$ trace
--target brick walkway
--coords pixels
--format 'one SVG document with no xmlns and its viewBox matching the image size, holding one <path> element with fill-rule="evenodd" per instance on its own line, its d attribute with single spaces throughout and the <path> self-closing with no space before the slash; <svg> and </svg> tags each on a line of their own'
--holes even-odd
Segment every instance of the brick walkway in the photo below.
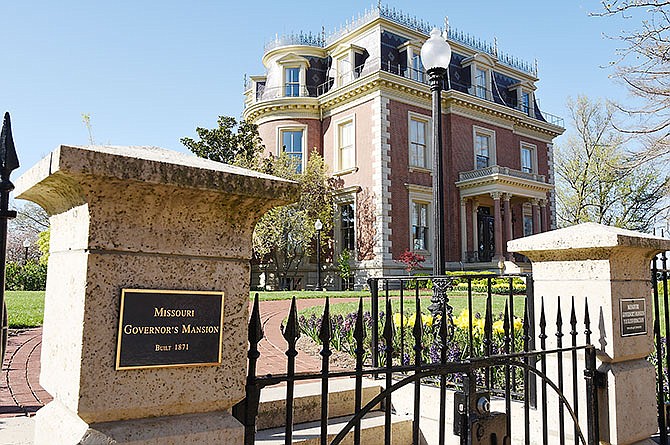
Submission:
<svg viewBox="0 0 670 445">
<path fill-rule="evenodd" d="M 0 417 L 32 416 L 42 406 L 52 400 L 51 396 L 39 385 L 40 356 L 42 332 L 41 328 L 11 332 L 9 338 L 0 381 Z"/>
<path fill-rule="evenodd" d="M 12 332 L 8 340 L 8 346 L 0 377 L 0 418 L 23 416 L 31 416 L 53 398 L 38 384 L 42 332 L 40 328 Z M 286 373 L 286 343 L 281 334 L 280 324 L 287 317 L 290 306 L 290 300 L 262 301 L 260 307 L 265 337 L 259 344 L 260 357 L 257 375 Z M 302 372 L 319 370 L 321 366 L 319 359 L 301 353 L 296 359 L 296 372 Z M 305 299 L 297 301 L 298 311 L 313 306 L 323 306 L 324 299 Z M 354 299 L 338 299 L 337 302 L 358 301 Z"/>
</svg>

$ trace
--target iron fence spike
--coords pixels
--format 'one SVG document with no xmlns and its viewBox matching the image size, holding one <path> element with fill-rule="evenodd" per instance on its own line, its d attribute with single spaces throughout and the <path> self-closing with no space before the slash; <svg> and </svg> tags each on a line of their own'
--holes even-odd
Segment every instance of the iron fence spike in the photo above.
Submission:
<svg viewBox="0 0 670 445">
<path fill-rule="evenodd" d="M 319 338 L 322 342 L 324 350 L 330 347 L 329 346 L 330 341 L 332 332 L 331 327 L 330 313 L 329 302 L 329 298 L 327 295 L 322 317 L 320 330 L 319 331 Z"/>
<path fill-rule="evenodd" d="M 561 337 L 563 336 L 562 331 L 563 322 L 561 308 L 561 299 L 559 295 L 558 300 L 558 306 L 556 322 L 557 330 L 556 335 L 557 337 Z"/>
<path fill-rule="evenodd" d="M 292 299 L 288 317 L 282 335 L 289 345 L 294 345 L 300 336 L 300 331 L 298 323 L 298 318 L 296 300 L 295 296 L 293 296 Z"/>
<path fill-rule="evenodd" d="M 254 299 L 254 303 L 250 320 L 249 325 L 248 340 L 251 345 L 257 345 L 263 337 L 264 333 L 262 327 L 262 323 L 260 315 L 259 302 L 259 295 L 260 294 L 256 293 Z"/>
<path fill-rule="evenodd" d="M 11 128 L 11 121 L 9 112 L 5 112 L 4 116 L 2 129 L 0 133 L 0 164 L 2 169 L 0 173 L 1 173 L 3 180 L 8 181 L 10 173 L 19 167 L 19 163 L 13 139 Z"/>
<path fill-rule="evenodd" d="M 354 339 L 358 342 L 362 342 L 365 337 L 365 333 L 363 317 L 363 299 L 362 295 L 359 299 L 359 304 L 355 326 L 354 331 Z"/>
</svg>

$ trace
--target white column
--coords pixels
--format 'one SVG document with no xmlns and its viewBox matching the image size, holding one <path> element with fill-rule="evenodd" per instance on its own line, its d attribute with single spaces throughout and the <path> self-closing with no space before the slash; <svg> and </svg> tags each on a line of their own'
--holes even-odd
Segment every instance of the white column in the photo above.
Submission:
<svg viewBox="0 0 670 445">
<path fill-rule="evenodd" d="M 513 233 L 512 226 L 512 213 L 510 200 L 511 200 L 512 195 L 508 193 L 503 194 L 503 199 L 505 218 L 505 246 L 506 242 L 512 240 Z M 507 259 L 511 261 L 512 259 L 512 254 L 508 252 Z"/>
<path fill-rule="evenodd" d="M 490 194 L 494 201 L 494 241 L 495 249 L 494 260 L 499 261 L 503 256 L 503 234 L 501 208 L 501 202 L 502 193 L 498 192 L 494 192 Z"/>
<path fill-rule="evenodd" d="M 473 261 L 478 261 L 479 242 L 478 237 L 478 227 L 477 210 L 479 205 L 479 201 L 474 197 L 471 202 L 472 204 L 472 239 L 473 257 Z"/>
<path fill-rule="evenodd" d="M 539 203 L 540 207 L 541 225 L 542 223 L 541 230 L 543 232 L 549 231 L 547 214 L 546 200 L 540 200 Z"/>
<path fill-rule="evenodd" d="M 532 199 L 531 202 L 532 207 L 533 229 L 533 234 L 537 234 L 540 233 L 540 219 L 539 200 L 537 199 Z"/>
<path fill-rule="evenodd" d="M 466 210 L 467 201 L 465 198 L 461 198 L 460 203 L 460 220 L 461 242 L 461 258 L 462 262 L 467 262 L 467 208 Z"/>
</svg>

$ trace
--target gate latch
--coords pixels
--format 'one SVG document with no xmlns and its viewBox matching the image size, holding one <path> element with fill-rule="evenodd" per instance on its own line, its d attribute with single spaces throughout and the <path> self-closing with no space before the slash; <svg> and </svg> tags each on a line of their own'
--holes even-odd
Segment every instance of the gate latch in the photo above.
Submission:
<svg viewBox="0 0 670 445">
<path fill-rule="evenodd" d="M 480 445 L 503 444 L 509 443 L 506 435 L 507 421 L 507 414 L 500 412 L 490 412 L 490 396 L 488 392 L 476 392 L 468 403 L 467 396 L 462 392 L 456 392 L 454 399 L 454 416 L 453 429 L 455 435 L 461 436 L 465 433 L 470 439 L 471 445 Z"/>
</svg>

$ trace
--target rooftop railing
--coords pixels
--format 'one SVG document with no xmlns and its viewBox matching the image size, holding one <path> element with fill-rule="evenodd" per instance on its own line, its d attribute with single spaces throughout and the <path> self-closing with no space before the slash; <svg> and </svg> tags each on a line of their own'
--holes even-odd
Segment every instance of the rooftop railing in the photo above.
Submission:
<svg viewBox="0 0 670 445">
<path fill-rule="evenodd" d="M 434 25 L 386 5 L 372 7 L 346 21 L 345 24 L 327 34 L 324 30 L 319 34 L 314 34 L 310 32 L 302 32 L 283 35 L 276 35 L 274 39 L 265 44 L 265 52 L 282 46 L 303 45 L 324 48 L 350 32 L 378 18 L 383 18 L 424 34 L 428 36 Z M 491 43 L 459 30 L 453 27 L 448 27 L 448 39 L 480 52 L 485 52 L 497 58 L 500 63 L 537 77 L 537 65 L 528 62 L 513 56 L 498 49 L 497 41 Z"/>
</svg>

